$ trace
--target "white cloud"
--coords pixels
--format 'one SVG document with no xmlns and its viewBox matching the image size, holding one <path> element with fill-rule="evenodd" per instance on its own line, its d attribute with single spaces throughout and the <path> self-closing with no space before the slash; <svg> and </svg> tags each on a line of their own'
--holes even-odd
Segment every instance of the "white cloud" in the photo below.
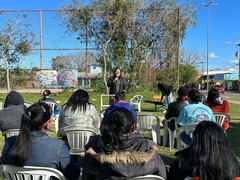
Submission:
<svg viewBox="0 0 240 180">
<path fill-rule="evenodd" d="M 216 53 L 209 53 L 209 58 L 217 58 L 219 57 L 214 54 Z"/>
<path fill-rule="evenodd" d="M 229 60 L 230 63 L 233 64 L 238 65 L 239 64 L 239 60 L 237 59 L 233 60 Z"/>
</svg>

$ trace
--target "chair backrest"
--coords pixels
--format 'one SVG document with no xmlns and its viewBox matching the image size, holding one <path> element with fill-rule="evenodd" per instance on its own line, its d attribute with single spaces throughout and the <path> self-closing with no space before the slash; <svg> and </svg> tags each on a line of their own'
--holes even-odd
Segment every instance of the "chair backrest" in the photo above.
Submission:
<svg viewBox="0 0 240 180">
<path fill-rule="evenodd" d="M 159 145 L 161 144 L 160 127 L 160 118 L 158 116 L 151 114 L 138 114 L 137 117 L 137 132 L 144 131 L 152 131 L 152 135 L 153 141 Z M 153 124 L 153 120 L 156 120 L 156 123 Z"/>
<path fill-rule="evenodd" d="M 2 135 L 6 137 L 7 138 L 11 137 L 12 136 L 18 136 L 19 132 L 20 134 L 20 129 L 9 129 L 9 130 L 2 132 Z"/>
<path fill-rule="evenodd" d="M 179 152 L 180 148 L 180 143 L 181 145 L 180 138 L 180 133 L 184 131 L 189 131 L 187 130 L 192 131 L 193 131 L 197 125 L 198 124 L 187 124 L 189 125 L 185 125 L 178 128 L 176 126 L 176 130 L 177 142 L 177 149 Z"/>
<path fill-rule="evenodd" d="M 144 176 L 139 176 L 128 179 L 129 180 L 141 180 L 139 179 L 146 180 L 163 180 L 165 179 L 160 176 L 154 175 L 146 175 Z"/>
<path fill-rule="evenodd" d="M 4 105 L 5 101 L 1 99 L 0 100 L 0 110 L 4 108 Z M 24 104 L 27 108 L 33 104 L 32 102 L 26 101 L 25 100 Z"/>
<path fill-rule="evenodd" d="M 160 128 L 160 118 L 158 116 L 151 114 L 138 114 L 137 117 L 137 123 L 139 128 L 142 129 L 152 129 L 153 120 L 156 119 L 157 121 L 157 126 L 158 124 Z"/>
<path fill-rule="evenodd" d="M 31 102 L 25 101 L 24 104 L 27 108 L 31 106 L 33 103 Z"/>
<path fill-rule="evenodd" d="M 1 99 L 0 100 L 0 109 L 1 111 L 4 107 L 4 103 L 5 101 Z"/>
<path fill-rule="evenodd" d="M 57 105 L 57 103 L 49 101 L 42 101 L 45 103 L 49 105 L 52 109 L 52 110 L 54 114 L 55 105 Z"/>
<path fill-rule="evenodd" d="M 101 108 L 100 106 L 101 110 L 104 108 L 106 108 L 110 106 L 109 101 L 110 103 L 109 98 L 114 97 L 115 97 L 115 94 L 102 94 L 101 97 Z"/>
<path fill-rule="evenodd" d="M 102 120 L 104 116 L 104 114 L 106 109 L 102 110 L 100 110 L 100 119 Z"/>
<path fill-rule="evenodd" d="M 135 95 L 134 97 L 130 99 L 130 103 L 132 104 L 137 103 L 141 103 L 141 102 L 143 98 L 143 96 L 141 95 Z"/>
<path fill-rule="evenodd" d="M 49 180 L 53 178 L 51 177 L 56 177 L 57 179 L 64 180 L 66 179 L 62 173 L 56 169 L 44 167 L 27 166 L 21 167 L 14 166 L 10 165 L 4 165 L 4 164 L 0 166 L 0 176 L 2 179 L 13 180 Z"/>
<path fill-rule="evenodd" d="M 220 126 L 222 126 L 225 119 L 227 118 L 229 122 L 231 119 L 230 115 L 229 115 L 225 113 L 215 112 L 212 114 L 214 114 L 216 121 Z"/>
<path fill-rule="evenodd" d="M 89 141 L 90 137 L 93 136 L 97 135 L 94 131 L 90 130 L 67 130 L 63 133 L 66 134 L 70 150 L 70 154 L 75 155 L 79 155 L 84 153 L 85 151 L 85 146 Z"/>
</svg>

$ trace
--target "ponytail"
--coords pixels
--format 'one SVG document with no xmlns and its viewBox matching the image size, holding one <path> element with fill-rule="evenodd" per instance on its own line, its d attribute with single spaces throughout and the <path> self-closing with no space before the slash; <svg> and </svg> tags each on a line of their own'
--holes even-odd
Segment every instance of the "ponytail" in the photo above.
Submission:
<svg viewBox="0 0 240 180">
<path fill-rule="evenodd" d="M 20 131 L 19 135 L 18 135 L 14 144 L 11 148 L 9 152 L 9 159 L 11 163 L 12 164 L 18 166 L 24 166 L 25 163 L 30 154 L 32 149 L 31 145 L 32 145 L 30 132 L 31 134 L 30 125 L 31 118 L 29 115 L 30 111 L 26 112 L 28 113 L 22 115 Z"/>
<path fill-rule="evenodd" d="M 43 102 L 39 102 L 34 104 L 27 109 L 26 113 L 22 115 L 21 121 L 20 132 L 15 142 L 11 148 L 8 155 L 10 163 L 17 166 L 24 166 L 26 161 L 30 155 L 32 148 L 31 131 L 40 131 L 43 127 L 46 122 L 50 119 L 52 114 L 52 110 L 50 106 L 47 104 Z"/>
</svg>

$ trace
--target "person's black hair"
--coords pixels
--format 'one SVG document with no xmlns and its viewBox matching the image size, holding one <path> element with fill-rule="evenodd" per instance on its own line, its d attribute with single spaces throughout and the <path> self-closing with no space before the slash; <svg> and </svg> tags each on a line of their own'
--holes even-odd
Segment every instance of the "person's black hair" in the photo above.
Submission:
<svg viewBox="0 0 240 180">
<path fill-rule="evenodd" d="M 182 86 L 180 87 L 179 87 L 178 91 L 178 95 L 187 96 L 188 94 L 188 89 L 186 87 Z"/>
<path fill-rule="evenodd" d="M 80 90 L 75 91 L 64 106 L 64 110 L 66 110 L 70 108 L 72 109 L 70 110 L 74 113 L 77 109 L 78 108 L 84 112 L 86 112 L 87 106 L 91 104 L 89 101 L 89 96 L 88 92 L 82 89 L 78 89 Z"/>
<path fill-rule="evenodd" d="M 123 100 L 125 101 L 126 100 L 125 93 L 119 92 L 115 95 L 115 97 L 116 101 Z"/>
<path fill-rule="evenodd" d="M 10 150 L 8 155 L 10 163 L 13 165 L 20 166 L 24 166 L 24 165 L 30 154 L 32 149 L 31 132 L 32 131 L 38 131 L 42 129 L 45 123 L 49 120 L 50 120 L 52 113 L 52 108 L 47 104 L 43 102 L 38 102 L 28 107 L 26 113 L 22 115 L 21 121 L 20 132 L 16 139 L 15 143 L 14 144 Z"/>
<path fill-rule="evenodd" d="M 191 85 L 191 89 L 196 89 L 197 91 L 198 87 L 198 84 L 196 83 L 192 83 Z"/>
<path fill-rule="evenodd" d="M 222 128 L 217 123 L 210 121 L 201 121 L 196 127 L 194 131 L 191 145 L 180 154 L 177 159 L 178 163 L 180 169 L 186 172 L 189 172 L 191 177 L 198 177 L 201 179 L 211 180 L 215 180 L 232 179 L 240 175 L 240 168 L 239 163 L 235 154 L 229 145 L 227 137 Z"/>
<path fill-rule="evenodd" d="M 200 92 L 197 90 L 193 89 L 188 92 L 188 96 L 192 101 L 193 102 L 201 102 L 202 101 L 201 98 Z"/>
<path fill-rule="evenodd" d="M 218 91 L 215 89 L 211 89 L 211 91 L 210 89 L 208 93 L 207 100 L 209 102 L 214 102 L 214 100 L 220 96 Z"/>
<path fill-rule="evenodd" d="M 124 149 L 124 140 L 129 137 L 128 136 L 132 126 L 135 122 L 133 118 L 132 114 L 130 111 L 123 107 L 118 107 L 111 111 L 109 115 L 108 121 L 108 125 L 103 128 L 101 134 L 102 132 L 102 136 L 100 141 L 98 142 L 105 152 L 111 152 L 115 150 Z"/>
<path fill-rule="evenodd" d="M 120 70 L 120 74 L 119 78 L 122 78 L 122 69 L 121 71 L 120 67 L 116 67 L 115 69 L 114 67 L 113 77 L 116 77 L 115 72 L 118 70 Z"/>
<path fill-rule="evenodd" d="M 44 90 L 43 94 L 43 98 L 46 98 L 46 96 L 50 96 L 51 95 L 51 91 L 49 90 Z"/>
</svg>

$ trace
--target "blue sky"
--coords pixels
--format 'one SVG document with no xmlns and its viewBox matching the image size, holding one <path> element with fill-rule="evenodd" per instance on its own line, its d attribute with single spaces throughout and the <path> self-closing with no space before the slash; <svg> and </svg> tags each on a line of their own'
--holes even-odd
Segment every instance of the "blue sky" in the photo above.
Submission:
<svg viewBox="0 0 240 180">
<path fill-rule="evenodd" d="M 238 58 L 234 55 L 236 51 L 240 51 L 240 47 L 236 46 L 236 44 L 240 43 L 240 27 L 239 18 L 240 0 L 215 0 L 216 6 L 211 6 L 210 13 L 210 28 L 209 51 L 209 70 L 214 69 L 234 70 L 238 73 Z M 203 60 L 204 64 L 204 72 L 206 69 L 207 33 L 207 26 L 208 8 L 201 6 L 201 3 L 209 3 L 211 0 L 197 0 L 199 6 L 198 17 L 195 28 L 189 28 L 186 36 L 183 42 L 182 46 L 188 50 L 197 50 L 200 54 L 206 56 Z M 61 1 L 57 0 L 0 0 L 1 5 L 0 8 L 1 10 L 44 9 L 57 9 L 61 6 Z M 52 37 L 56 34 L 62 34 L 64 30 L 56 28 L 56 25 L 47 35 L 43 33 L 43 47 L 49 47 L 62 48 L 71 46 L 72 47 L 81 47 L 80 43 L 76 39 L 77 35 L 73 35 L 70 37 L 64 34 L 64 40 L 55 39 Z M 69 52 L 56 52 L 43 51 L 43 68 L 51 68 L 50 60 L 57 55 L 62 55 Z M 23 65 L 27 67 L 32 66 L 39 66 L 39 55 L 29 57 L 25 57 L 24 60 Z M 46 27 L 51 26 L 53 19 L 44 20 Z M 39 24 L 38 20 L 33 23 Z M 51 35 L 51 38 L 47 37 Z M 43 23 L 43 28 L 45 27 Z"/>
<path fill-rule="evenodd" d="M 239 16 L 240 0 L 215 0 L 216 6 L 210 6 L 210 20 L 209 57 L 209 70 L 214 69 L 234 70 L 238 72 L 238 58 L 235 57 L 235 53 L 240 50 L 236 44 L 240 43 L 240 25 L 239 21 L 240 15 Z M 203 59 L 204 65 L 204 70 L 206 70 L 207 43 L 207 31 L 208 13 L 208 9 L 200 4 L 203 3 L 209 3 L 211 0 L 197 0 L 200 7 L 198 14 L 197 24 L 196 28 L 190 28 L 185 39 L 183 43 L 184 48 L 191 50 L 192 49 L 196 49 L 206 57 Z"/>
</svg>

